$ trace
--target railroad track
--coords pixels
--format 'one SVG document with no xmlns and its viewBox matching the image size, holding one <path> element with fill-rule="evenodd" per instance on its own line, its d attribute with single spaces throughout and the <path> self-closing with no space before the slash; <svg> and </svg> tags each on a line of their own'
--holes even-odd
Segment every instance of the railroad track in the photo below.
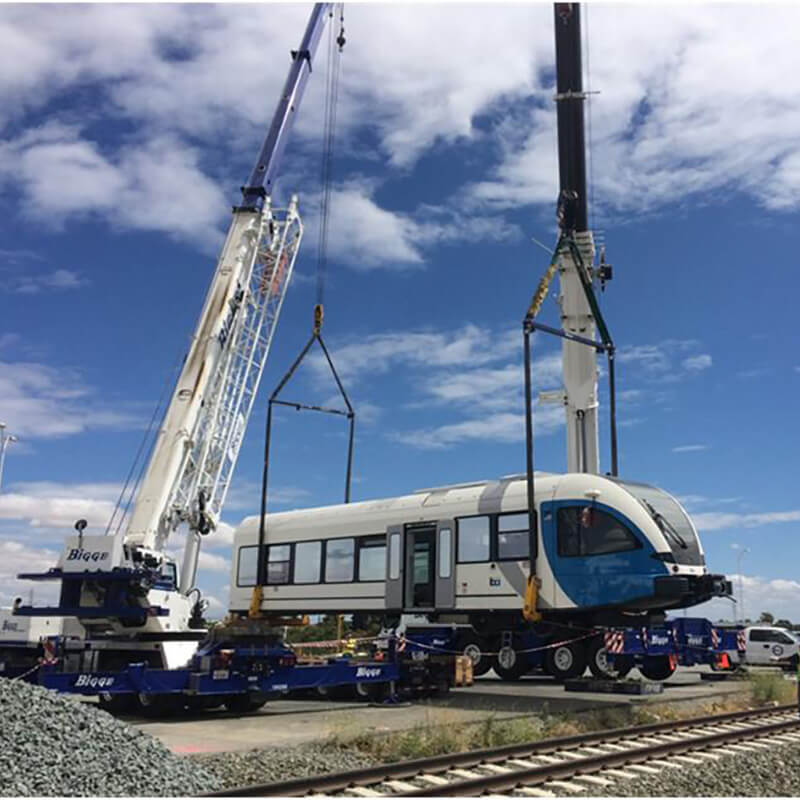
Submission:
<svg viewBox="0 0 800 800">
<path fill-rule="evenodd" d="M 787 743 L 800 743 L 800 717 L 794 704 L 770 709 L 727 713 L 676 721 L 602 731 L 527 743 L 424 758 L 361 769 L 225 790 L 207 796 L 275 796 L 294 797 L 314 795 L 364 797 L 478 796 L 485 793 L 537 797 L 557 796 L 587 788 L 608 786 L 617 781 L 690 765 L 712 764 L 724 755 L 734 755 Z"/>
</svg>

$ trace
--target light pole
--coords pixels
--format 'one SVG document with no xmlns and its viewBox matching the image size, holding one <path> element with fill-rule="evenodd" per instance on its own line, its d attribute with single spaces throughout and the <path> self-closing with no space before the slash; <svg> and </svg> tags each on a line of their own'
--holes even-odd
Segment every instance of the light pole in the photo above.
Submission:
<svg viewBox="0 0 800 800">
<path fill-rule="evenodd" d="M 743 580 L 741 568 L 741 562 L 743 557 L 746 553 L 750 552 L 750 548 L 740 546 L 742 545 L 734 544 L 731 546 L 738 551 L 737 560 L 737 571 L 739 587 L 739 597 L 741 605 L 741 617 L 743 622 L 746 620 L 743 589 Z"/>
<path fill-rule="evenodd" d="M 6 450 L 9 444 L 18 441 L 17 437 L 8 433 L 6 424 L 0 421 L 0 489 L 2 485 L 3 468 L 5 459 Z"/>
</svg>

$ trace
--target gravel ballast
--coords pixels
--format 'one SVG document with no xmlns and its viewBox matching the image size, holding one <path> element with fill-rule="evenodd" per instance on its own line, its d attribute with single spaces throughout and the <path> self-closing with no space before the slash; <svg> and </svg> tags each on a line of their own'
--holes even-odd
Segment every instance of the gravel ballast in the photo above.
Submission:
<svg viewBox="0 0 800 800">
<path fill-rule="evenodd" d="M 613 785 L 599 787 L 595 790 L 588 790 L 577 796 L 654 797 L 727 797 L 800 796 L 800 746 L 787 744 L 770 750 L 722 756 L 716 761 L 707 760 L 704 765 L 690 766 L 682 765 L 679 769 L 665 768 L 658 774 L 626 781 L 615 778 Z"/>
<path fill-rule="evenodd" d="M 222 789 L 287 780 L 293 778 L 362 768 L 381 763 L 367 754 L 321 743 L 303 745 L 296 747 L 279 747 L 189 756 L 192 760 L 219 782 Z"/>
<path fill-rule="evenodd" d="M 20 681 L 0 679 L 0 796 L 191 796 L 221 788 L 216 778 L 191 760 L 173 754 L 157 740 L 90 704 Z"/>
</svg>

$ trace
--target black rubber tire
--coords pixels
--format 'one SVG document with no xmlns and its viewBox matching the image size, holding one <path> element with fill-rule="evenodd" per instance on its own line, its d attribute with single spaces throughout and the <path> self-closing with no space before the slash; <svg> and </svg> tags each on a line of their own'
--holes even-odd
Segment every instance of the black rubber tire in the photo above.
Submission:
<svg viewBox="0 0 800 800">
<path fill-rule="evenodd" d="M 607 658 L 607 654 L 602 636 L 591 640 L 586 649 L 586 655 L 590 672 L 595 677 L 601 679 L 615 679 L 619 677 L 618 670 L 609 663 Z"/>
<path fill-rule="evenodd" d="M 614 660 L 616 675 L 617 679 L 622 679 L 626 677 L 635 665 L 634 658 L 631 656 L 616 656 Z"/>
<path fill-rule="evenodd" d="M 372 702 L 380 702 L 385 699 L 389 691 L 389 684 L 385 682 L 360 682 L 353 685 L 353 693 L 357 699 Z"/>
<path fill-rule="evenodd" d="M 103 710 L 113 715 L 130 713 L 137 710 L 137 697 L 133 694 L 100 694 L 98 698 L 99 707 Z"/>
<path fill-rule="evenodd" d="M 573 642 L 548 649 L 546 655 L 546 671 L 559 682 L 581 676 L 585 671 L 587 664 L 586 649 L 582 642 Z"/>
<path fill-rule="evenodd" d="M 462 654 L 468 656 L 472 660 L 474 677 L 479 677 L 487 673 L 493 667 L 492 658 L 484 654 L 488 651 L 487 643 L 475 633 L 471 631 L 464 631 L 459 635 L 456 647 Z"/>
<path fill-rule="evenodd" d="M 675 670 L 675 666 L 671 664 L 668 656 L 646 656 L 640 668 L 640 672 L 648 679 L 656 681 L 663 681 L 671 677 Z"/>
<path fill-rule="evenodd" d="M 252 713 L 263 707 L 267 701 L 267 698 L 260 695 L 241 694 L 231 696 L 225 699 L 224 704 L 228 710 L 237 713 Z"/>
<path fill-rule="evenodd" d="M 185 705 L 185 701 L 182 695 L 170 694 L 153 694 L 139 693 L 136 697 L 138 710 L 141 714 L 149 718 L 164 718 L 173 716 L 183 711 Z"/>
<path fill-rule="evenodd" d="M 513 681 L 517 680 L 531 670 L 524 653 L 522 656 L 514 650 L 515 660 L 510 664 L 503 665 L 500 660 L 503 653 L 503 647 L 499 654 L 493 657 L 492 663 L 492 667 L 497 675 L 504 681 Z"/>
</svg>

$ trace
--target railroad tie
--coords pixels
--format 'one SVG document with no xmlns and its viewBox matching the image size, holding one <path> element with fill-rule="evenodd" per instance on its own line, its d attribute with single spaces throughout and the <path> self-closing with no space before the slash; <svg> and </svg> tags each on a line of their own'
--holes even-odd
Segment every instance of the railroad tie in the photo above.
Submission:
<svg viewBox="0 0 800 800">
<path fill-rule="evenodd" d="M 682 769 L 682 766 L 671 761 L 666 760 L 662 759 L 650 759 L 647 763 L 654 766 L 661 767 L 678 769 Z"/>
<path fill-rule="evenodd" d="M 514 767 L 525 769 L 535 768 L 540 765 L 538 765 L 531 761 L 523 759 L 510 759 L 504 763 L 506 763 Z M 560 763 L 560 759 L 556 762 L 549 762 L 552 763 Z M 536 757 L 544 760 L 544 757 Z"/>
<path fill-rule="evenodd" d="M 712 753 L 704 750 L 702 751 L 693 751 L 690 757 L 700 759 L 716 761 L 721 757 Z"/>
<path fill-rule="evenodd" d="M 607 768 L 602 770 L 602 774 L 622 779 L 629 780 L 635 779 L 641 777 L 635 773 L 615 768 Z"/>
<path fill-rule="evenodd" d="M 556 793 L 537 787 L 518 787 L 513 790 L 517 794 L 530 797 L 555 797 Z"/>
<path fill-rule="evenodd" d="M 437 786 L 441 786 L 448 785 L 449 781 L 444 778 L 440 776 L 427 773 L 423 773 L 416 776 L 417 780 L 423 781 L 431 785 Z"/>
<path fill-rule="evenodd" d="M 448 769 L 447 773 L 460 778 L 467 779 L 472 779 L 479 778 L 482 776 L 478 773 L 473 771 L 459 768 Z"/>
<path fill-rule="evenodd" d="M 654 775 L 659 774 L 662 770 L 657 768 L 640 764 L 629 764 L 625 766 L 625 771 L 631 771 L 638 772 L 643 774 Z"/>
<path fill-rule="evenodd" d="M 367 787 L 360 787 L 351 787 L 346 790 L 348 795 L 353 795 L 359 797 L 370 798 L 383 796 L 381 792 L 375 790 Z"/>
<path fill-rule="evenodd" d="M 582 760 L 584 757 L 575 752 L 571 751 L 559 751 L 558 754 L 560 757 L 572 760 Z"/>
<path fill-rule="evenodd" d="M 505 774 L 514 771 L 508 767 L 498 764 L 486 763 L 488 764 L 481 764 L 480 768 L 496 774 Z"/>
<path fill-rule="evenodd" d="M 556 764 L 563 763 L 563 759 L 559 758 L 549 755 L 537 755 L 536 758 L 541 761 L 547 764 Z M 531 766 L 536 766 L 529 762 L 528 762 Z M 512 763 L 510 760 L 508 763 Z"/>
<path fill-rule="evenodd" d="M 587 753 L 590 755 L 608 755 L 607 751 L 598 747 L 585 746 L 580 748 L 581 752 Z"/>
<path fill-rule="evenodd" d="M 614 781 L 601 777 L 593 775 L 577 775 L 573 776 L 572 780 L 586 783 L 590 785 L 599 786 L 604 786 L 613 785 Z"/>
<path fill-rule="evenodd" d="M 607 750 L 622 752 L 629 750 L 630 746 L 626 747 L 618 744 L 610 743 L 605 743 L 598 745 L 598 747 Z"/>
<path fill-rule="evenodd" d="M 552 780 L 544 784 L 545 788 L 553 788 L 573 793 L 581 793 L 587 787 L 564 781 L 556 780 Z"/>
<path fill-rule="evenodd" d="M 692 757 L 680 754 L 676 754 L 671 756 L 672 759 L 679 762 L 690 765 L 702 765 L 702 760 L 695 757 Z"/>
<path fill-rule="evenodd" d="M 383 782 L 383 785 L 389 788 L 394 792 L 401 793 L 409 793 L 418 791 L 419 787 L 404 781 L 398 780 L 388 780 Z"/>
</svg>

